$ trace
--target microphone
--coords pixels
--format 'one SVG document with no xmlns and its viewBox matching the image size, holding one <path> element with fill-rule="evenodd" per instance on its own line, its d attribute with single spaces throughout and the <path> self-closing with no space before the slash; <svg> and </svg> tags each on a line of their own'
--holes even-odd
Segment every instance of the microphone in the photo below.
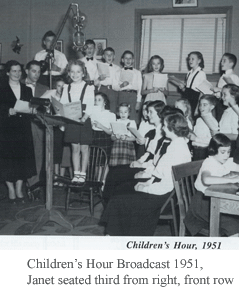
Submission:
<svg viewBox="0 0 239 300">
<path fill-rule="evenodd" d="M 84 34 L 82 31 L 85 26 L 86 17 L 84 14 L 80 13 L 79 8 L 77 3 L 76 6 L 76 13 L 73 17 L 73 26 L 75 31 L 73 34 L 73 49 L 76 51 L 80 50 L 82 51 L 83 46 L 84 48 L 85 38 Z"/>
</svg>

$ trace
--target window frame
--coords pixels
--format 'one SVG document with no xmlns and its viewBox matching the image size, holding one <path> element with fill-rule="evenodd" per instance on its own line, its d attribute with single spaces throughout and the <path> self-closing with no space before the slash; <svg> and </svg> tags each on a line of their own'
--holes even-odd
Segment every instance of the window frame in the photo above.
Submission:
<svg viewBox="0 0 239 300">
<path fill-rule="evenodd" d="M 142 21 L 141 16 L 146 15 L 179 15 L 196 14 L 194 15 L 203 14 L 226 14 L 226 31 L 225 48 L 225 52 L 231 52 L 232 26 L 232 12 L 233 6 L 223 6 L 221 7 L 215 7 L 193 8 L 175 8 L 171 9 L 165 8 L 167 9 L 135 9 L 135 41 L 134 45 L 135 63 L 137 69 L 139 69 L 140 59 L 141 40 L 142 28 Z M 217 81 L 221 75 L 218 73 L 214 73 L 212 74 L 208 74 L 207 77 L 210 81 Z M 175 74 L 179 78 L 184 79 L 186 73 L 180 73 L 174 72 L 176 73 L 168 73 L 172 75 Z"/>
</svg>

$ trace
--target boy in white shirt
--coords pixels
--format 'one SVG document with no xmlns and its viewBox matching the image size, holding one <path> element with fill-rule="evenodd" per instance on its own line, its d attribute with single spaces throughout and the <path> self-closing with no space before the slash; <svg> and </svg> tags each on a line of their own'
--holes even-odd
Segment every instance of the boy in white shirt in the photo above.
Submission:
<svg viewBox="0 0 239 300">
<path fill-rule="evenodd" d="M 217 98 L 213 95 L 203 95 L 199 101 L 199 105 L 200 117 L 196 121 L 194 128 L 193 134 L 190 134 L 190 140 L 192 141 L 193 151 L 193 160 L 199 160 L 207 158 L 207 148 L 211 139 L 211 138 L 214 133 L 219 131 L 218 121 L 212 116 L 212 111 L 215 107 L 217 102 Z"/>
<path fill-rule="evenodd" d="M 85 41 L 84 52 L 85 56 L 79 60 L 83 61 L 81 62 L 84 62 L 87 72 L 87 78 L 83 79 L 90 85 L 94 85 L 97 80 L 99 76 L 97 66 L 97 61 L 95 57 L 94 56 L 95 52 L 95 48 L 96 46 L 94 41 L 89 39 Z"/>
<path fill-rule="evenodd" d="M 109 47 L 108 47 L 104 50 L 103 55 L 103 62 L 109 66 L 109 75 L 108 77 L 104 74 L 99 75 L 98 79 L 99 80 L 94 83 L 99 86 L 99 92 L 106 94 L 108 98 L 110 101 L 110 111 L 116 114 L 117 112 L 117 105 L 119 86 L 120 70 L 121 70 L 119 66 L 118 66 L 113 63 L 115 58 L 115 52 L 113 48 Z"/>
<path fill-rule="evenodd" d="M 120 87 L 118 102 L 119 103 L 125 102 L 129 104 L 131 109 L 131 119 L 135 120 L 138 125 L 139 121 L 139 112 L 141 105 L 141 100 L 142 80 L 142 76 L 140 71 L 133 68 L 134 60 L 134 55 L 131 51 L 127 50 L 123 53 L 123 54 L 121 58 L 121 63 L 123 67 L 121 70 L 120 83 L 119 87 Z M 125 77 L 130 78 L 127 80 L 125 80 Z"/>
</svg>

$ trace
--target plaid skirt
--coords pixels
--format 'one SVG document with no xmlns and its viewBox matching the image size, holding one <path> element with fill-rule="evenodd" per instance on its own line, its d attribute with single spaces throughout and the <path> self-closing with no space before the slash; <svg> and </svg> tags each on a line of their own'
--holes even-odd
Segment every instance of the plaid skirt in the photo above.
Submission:
<svg viewBox="0 0 239 300">
<path fill-rule="evenodd" d="M 93 130 L 93 138 L 92 145 L 98 146 L 104 149 L 106 152 L 108 160 L 109 161 L 111 153 L 112 145 L 113 145 L 113 141 L 111 140 L 111 136 L 106 133 L 103 131 L 99 131 Z"/>
<path fill-rule="evenodd" d="M 129 164 L 134 161 L 136 160 L 136 156 L 135 147 L 133 142 L 129 141 L 115 140 L 117 141 L 114 141 L 111 153 L 109 164 L 111 166 L 124 165 Z"/>
</svg>

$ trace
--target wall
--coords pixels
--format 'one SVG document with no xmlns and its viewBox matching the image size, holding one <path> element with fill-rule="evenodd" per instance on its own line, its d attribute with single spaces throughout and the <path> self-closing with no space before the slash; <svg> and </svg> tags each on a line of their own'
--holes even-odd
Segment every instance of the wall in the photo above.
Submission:
<svg viewBox="0 0 239 300">
<path fill-rule="evenodd" d="M 10 59 L 17 59 L 23 64 L 33 58 L 34 54 L 41 49 L 41 39 L 44 33 L 49 30 L 57 31 L 71 1 L 67 0 L 1 0 L 1 9 L 0 13 L 1 23 L 5 25 L 0 27 L 0 43 L 2 43 L 2 61 L 3 63 Z M 120 56 L 125 49 L 134 50 L 134 15 L 135 9 L 148 8 L 172 8 L 172 0 L 133 0 L 126 4 L 121 4 L 113 0 L 84 0 L 76 1 L 79 5 L 81 12 L 85 13 L 87 17 L 87 23 L 85 31 L 86 38 L 107 38 L 108 45 L 116 49 L 116 63 L 119 63 Z M 232 33 L 232 45 L 231 50 L 238 58 L 239 41 L 238 37 L 239 25 L 239 0 L 198 0 L 198 7 L 229 6 L 233 6 Z M 71 20 L 69 19 L 66 24 L 60 38 L 64 40 L 64 49 L 67 57 L 77 55 L 70 50 L 71 40 L 72 31 Z M 20 37 L 21 43 L 24 44 L 20 55 L 14 53 L 11 49 L 11 42 L 15 39 L 16 35 Z M 239 63 L 235 70 L 239 75 Z"/>
</svg>

